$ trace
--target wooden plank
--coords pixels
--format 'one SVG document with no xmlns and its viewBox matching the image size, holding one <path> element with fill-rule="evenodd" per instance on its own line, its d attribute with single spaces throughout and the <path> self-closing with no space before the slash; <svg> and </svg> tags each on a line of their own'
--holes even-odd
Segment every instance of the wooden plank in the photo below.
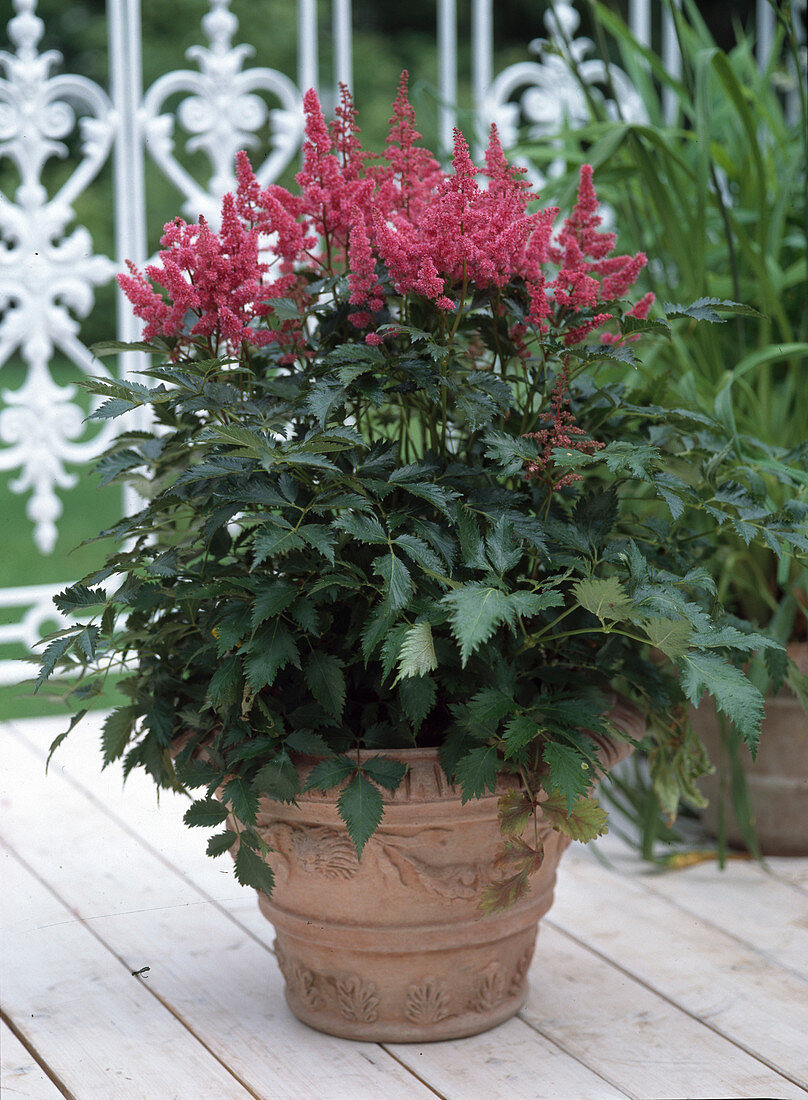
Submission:
<svg viewBox="0 0 808 1100">
<path fill-rule="evenodd" d="M 618 876 L 599 865 L 591 854 L 570 849 L 561 868 L 555 904 L 548 921 L 606 958 L 802 1087 L 808 1089 L 808 1004 L 804 983 L 730 937 L 657 896 L 626 876 Z"/>
<path fill-rule="evenodd" d="M 634 1097 L 686 1096 L 691 1099 L 722 1097 L 778 1096 L 779 1100 L 805 1100 L 806 1093 L 743 1051 L 553 927 L 543 925 L 530 975 L 530 995 L 520 1016 L 567 1051 L 582 1060 Z"/>
<path fill-rule="evenodd" d="M 15 783 L 5 796 L 6 811 L 0 829 L 9 844 L 25 853 L 25 858 L 123 963 L 121 971 L 131 983 L 130 971 L 150 968 L 140 981 L 157 996 L 258 1096 L 276 1100 L 310 1094 L 330 1100 L 377 1095 L 403 1100 L 435 1094 L 378 1046 L 339 1040 L 310 1030 L 290 1015 L 283 998 L 283 981 L 271 952 L 232 922 L 217 906 L 209 904 L 183 876 L 173 872 L 56 771 L 45 778 L 41 758 L 8 736 L 2 754 Z M 162 826 L 165 832 L 184 830 L 177 807 L 166 808 Z M 132 1053 L 131 1068 L 136 1071 L 149 1052 Z M 241 889 L 252 910 L 258 911 L 254 894 Z M 154 1100 L 166 1100 L 168 1093 L 154 1092 Z"/>
<path fill-rule="evenodd" d="M 532 1100 L 558 1100 L 562 1097 L 574 1097 L 578 1100 L 609 1100 L 626 1097 L 628 1093 L 616 1088 L 586 1066 L 571 1058 L 553 1043 L 545 1039 L 519 1019 L 513 1019 L 487 1033 L 462 1040 L 421 1045 L 401 1044 L 386 1047 L 406 1063 L 416 1066 L 423 1079 L 451 1100 L 511 1100 L 515 1097 L 528 1097 Z"/>
<path fill-rule="evenodd" d="M 167 821 L 180 820 L 189 803 L 188 797 L 169 791 L 157 791 L 153 782 L 145 773 L 135 770 L 124 783 L 120 761 L 102 770 L 100 742 L 104 713 L 90 713 L 55 753 L 49 765 L 49 775 L 58 774 L 66 777 L 106 808 L 107 813 L 147 844 L 179 873 L 192 882 L 208 897 L 221 902 L 237 899 L 246 892 L 234 879 L 231 860 L 211 860 L 205 853 L 207 833 L 205 829 L 167 828 Z M 47 718 L 29 722 L 9 722 L 6 728 L 10 734 L 38 751 L 44 763 L 50 743 L 67 725 L 64 719 Z"/>
<path fill-rule="evenodd" d="M 187 1099 L 189 1092 L 203 1100 L 250 1100 L 250 1094 L 120 963 L 16 858 L 2 851 L 3 894 L 0 905 L 4 1013 L 75 1097 L 85 1100 Z"/>
<path fill-rule="evenodd" d="M 65 1094 L 57 1087 L 10 1028 L 4 1022 L 0 1022 L 0 1093 L 10 1100 L 63 1100 Z"/>
<path fill-rule="evenodd" d="M 608 836 L 597 842 L 596 848 L 605 854 L 618 873 L 631 875 L 638 884 L 747 944 L 759 954 L 808 982 L 808 897 L 753 861 L 729 861 L 723 870 L 712 860 L 679 870 L 661 871 L 641 860 L 629 845 Z M 803 861 L 807 872 L 808 861 Z"/>
<path fill-rule="evenodd" d="M 767 865 L 773 874 L 796 889 L 808 894 L 808 858 L 772 857 L 767 860 Z"/>
</svg>

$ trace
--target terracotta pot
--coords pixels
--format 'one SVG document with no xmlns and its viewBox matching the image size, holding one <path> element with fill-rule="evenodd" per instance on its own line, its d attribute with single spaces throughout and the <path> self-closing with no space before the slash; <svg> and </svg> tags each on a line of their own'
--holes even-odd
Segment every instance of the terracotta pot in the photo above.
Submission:
<svg viewBox="0 0 808 1100">
<path fill-rule="evenodd" d="M 386 797 L 384 819 L 359 860 L 336 809 L 336 792 L 306 791 L 293 806 L 262 799 L 258 830 L 274 850 L 269 858 L 277 879 L 272 899 L 259 895 L 260 909 L 276 929 L 276 956 L 286 980 L 286 998 L 293 1013 L 310 1026 L 345 1038 L 392 1042 L 448 1039 L 471 1035 L 495 1026 L 518 1012 L 527 994 L 526 974 L 534 951 L 538 921 L 551 905 L 558 861 L 569 841 L 542 824 L 546 856 L 528 896 L 504 913 L 482 917 L 477 907 L 483 886 L 499 877 L 493 861 L 501 839 L 497 817 L 498 793 L 462 804 L 459 791 L 447 783 L 434 748 L 383 753 L 409 765 L 401 789 Z M 620 703 L 610 716 L 635 739 L 643 735 L 644 723 L 636 709 Z M 598 738 L 602 768 L 607 769 L 631 751 L 626 744 Z M 301 757 L 297 764 L 303 779 L 315 761 Z"/>
<path fill-rule="evenodd" d="M 741 749 L 743 768 L 748 788 L 754 824 L 763 855 L 808 856 L 808 716 L 790 689 L 784 688 L 778 695 L 767 698 L 758 754 L 755 762 L 745 747 Z M 722 755 L 720 731 L 716 710 L 711 702 L 705 701 L 692 715 L 694 729 L 703 740 L 712 761 L 718 765 Z M 717 834 L 720 775 L 716 774 L 703 778 L 700 785 L 710 803 L 702 813 L 702 820 L 713 835 Z M 733 845 L 745 847 L 728 794 L 725 798 L 726 839 Z M 788 646 L 788 653 L 803 671 L 808 673 L 808 648 L 804 643 Z"/>
</svg>

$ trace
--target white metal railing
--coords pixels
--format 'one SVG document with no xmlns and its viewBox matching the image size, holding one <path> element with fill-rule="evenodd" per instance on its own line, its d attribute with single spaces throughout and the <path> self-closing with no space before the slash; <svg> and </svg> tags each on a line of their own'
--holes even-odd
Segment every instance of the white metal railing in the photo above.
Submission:
<svg viewBox="0 0 808 1100">
<path fill-rule="evenodd" d="M 233 185 L 233 153 L 243 145 L 253 150 L 263 184 L 275 180 L 298 153 L 302 137 L 301 93 L 310 86 L 335 99 L 338 82 L 352 83 L 351 1 L 343 0 L 297 0 L 298 55 L 295 75 L 249 61 L 250 47 L 239 43 L 242 32 L 227 0 L 200 0 L 200 43 L 188 51 L 188 67 L 163 74 L 145 91 L 142 86 L 140 0 L 107 0 L 110 87 L 107 91 L 83 76 L 59 73 L 60 55 L 39 50 L 45 29 L 34 0 L 12 0 L 13 13 L 8 25 L 10 48 L 0 56 L 0 157 L 15 166 L 21 182 L 13 195 L 0 195 L 0 368 L 16 359 L 24 368 L 24 382 L 18 390 L 0 389 L 0 470 L 8 474 L 12 491 L 25 495 L 34 543 L 43 554 L 53 550 L 62 506 L 58 493 L 76 483 L 76 471 L 103 448 L 113 428 L 86 430 L 74 387 L 57 385 L 50 368 L 57 353 L 88 374 L 104 371 L 80 340 L 80 322 L 93 308 L 97 288 L 110 281 L 127 257 L 141 266 L 155 246 L 146 233 L 146 190 L 149 173 L 159 170 L 179 188 L 188 218 L 204 213 L 215 220 L 221 195 Z M 496 11 L 494 0 L 464 0 L 471 5 L 472 93 L 482 132 L 495 120 L 507 146 L 515 143 L 522 123 L 534 134 L 552 132 L 566 117 L 574 121 L 581 111 L 579 90 L 560 56 L 548 51 L 495 73 L 493 47 Z M 435 0 L 440 142 L 448 151 L 457 117 L 458 12 L 455 0 Z M 114 167 L 110 204 L 115 224 L 115 258 L 98 254 L 86 227 L 76 224 L 73 204 L 112 156 Z M 579 16 L 571 0 L 555 0 L 543 23 L 548 39 L 561 36 L 585 80 L 604 84 L 605 69 L 591 42 L 578 36 Z M 46 603 L 58 586 L 28 586 L 0 592 L 0 611 L 19 610 L 17 623 L 0 627 L 0 643 L 29 644 L 46 619 Z M 626 118 L 644 118 L 642 103 L 625 75 L 612 64 L 608 74 Z M 329 87 L 320 87 L 318 15 L 330 9 L 333 70 Z M 652 0 L 629 0 L 629 25 L 642 43 L 652 44 Z M 759 59 L 766 59 L 774 38 L 775 14 L 768 0 L 757 0 Z M 679 64 L 672 18 L 665 8 L 658 48 L 672 72 Z M 47 191 L 43 169 L 52 157 L 66 157 L 71 170 L 55 194 Z M 210 166 L 207 178 L 193 177 L 183 163 L 183 151 L 201 150 Z M 140 326 L 127 307 L 119 309 L 119 338 L 137 339 Z M 122 356 L 116 369 L 123 374 L 135 364 L 131 356 Z M 78 155 L 71 162 L 66 143 L 78 135 Z M 0 683 L 17 675 L 0 661 Z"/>
</svg>

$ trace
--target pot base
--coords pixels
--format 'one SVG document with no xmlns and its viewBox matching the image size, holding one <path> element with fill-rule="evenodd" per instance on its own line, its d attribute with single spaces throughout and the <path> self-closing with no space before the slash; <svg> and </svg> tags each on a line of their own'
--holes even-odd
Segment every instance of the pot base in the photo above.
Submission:
<svg viewBox="0 0 808 1100">
<path fill-rule="evenodd" d="M 446 950 L 396 951 L 340 950 L 308 941 L 303 943 L 278 931 L 274 949 L 286 982 L 286 1003 L 297 1018 L 313 1028 L 339 1037 L 378 1042 L 424 1042 L 462 1038 L 483 1032 L 511 1018 L 522 1008 L 527 995 L 527 973 L 536 943 L 537 923 L 502 939 Z M 367 936 L 367 929 L 357 929 L 357 938 Z"/>
</svg>

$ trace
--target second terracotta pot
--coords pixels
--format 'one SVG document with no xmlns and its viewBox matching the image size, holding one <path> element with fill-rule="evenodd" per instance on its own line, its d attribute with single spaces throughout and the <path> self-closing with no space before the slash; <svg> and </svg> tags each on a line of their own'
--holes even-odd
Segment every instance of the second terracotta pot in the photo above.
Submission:
<svg viewBox="0 0 808 1100">
<path fill-rule="evenodd" d="M 569 841 L 541 822 L 546 857 L 526 896 L 505 912 L 482 917 L 478 907 L 483 887 L 501 877 L 494 860 L 502 841 L 497 816 L 498 793 L 462 804 L 459 791 L 447 783 L 435 749 L 416 749 L 383 753 L 407 764 L 409 770 L 399 790 L 385 798 L 384 819 L 359 860 L 336 808 L 336 792 L 306 791 L 293 806 L 262 799 L 258 830 L 274 851 L 269 858 L 277 879 L 272 899 L 259 895 L 261 910 L 276 928 L 276 955 L 286 980 L 286 998 L 294 1014 L 313 1027 L 342 1037 L 389 1042 L 440 1040 L 468 1036 L 493 1027 L 518 1012 L 527 994 L 526 976 L 534 951 L 538 921 L 552 904 L 557 864 Z M 634 708 L 620 703 L 610 717 L 634 739 L 643 736 L 643 720 Z M 602 768 L 608 769 L 631 750 L 627 744 L 600 738 Z M 314 761 L 302 757 L 298 766 L 304 780 Z"/>
<path fill-rule="evenodd" d="M 763 855 L 808 856 L 808 716 L 795 695 L 784 687 L 778 695 L 767 698 L 757 759 L 753 762 L 747 748 L 740 748 L 755 829 Z M 722 753 L 720 728 L 715 708 L 711 701 L 706 701 L 691 715 L 694 729 L 703 741 L 712 761 L 720 767 L 718 772 L 703 779 L 700 785 L 709 802 L 701 817 L 714 836 L 718 830 L 718 808 Z M 737 846 L 745 847 L 728 792 L 725 796 L 726 813 L 725 824 L 727 841 Z M 804 643 L 788 646 L 789 655 L 804 673 L 808 673 L 808 648 Z"/>
</svg>

